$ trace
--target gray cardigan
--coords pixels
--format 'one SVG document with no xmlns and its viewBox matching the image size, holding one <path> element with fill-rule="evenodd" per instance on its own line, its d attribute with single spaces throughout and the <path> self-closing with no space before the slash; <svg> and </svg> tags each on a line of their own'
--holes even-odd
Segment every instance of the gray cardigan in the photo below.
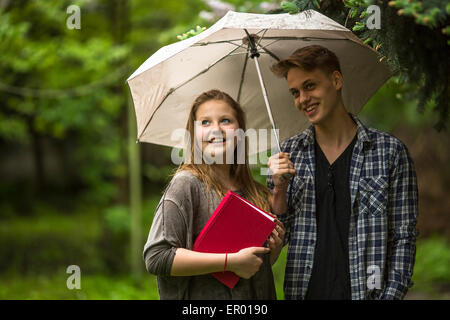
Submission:
<svg viewBox="0 0 450 320">
<path fill-rule="evenodd" d="M 240 279 L 236 286 L 231 290 L 209 274 L 197 276 L 170 276 L 172 265 L 177 247 L 192 250 L 194 241 L 220 202 L 220 198 L 212 191 L 207 198 L 205 186 L 198 178 L 188 171 L 183 171 L 176 174 L 171 181 L 157 207 L 147 241 L 144 247 L 143 256 L 148 272 L 157 275 L 158 290 L 161 299 L 217 299 L 225 300 L 234 299 L 276 299 L 276 295 L 269 254 L 263 255 L 263 263 L 257 273 L 250 279 Z"/>
</svg>

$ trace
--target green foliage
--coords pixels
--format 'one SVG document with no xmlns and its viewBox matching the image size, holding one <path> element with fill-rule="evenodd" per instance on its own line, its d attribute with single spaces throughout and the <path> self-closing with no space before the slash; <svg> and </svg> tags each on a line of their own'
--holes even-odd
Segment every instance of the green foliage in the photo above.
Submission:
<svg viewBox="0 0 450 320">
<path fill-rule="evenodd" d="M 19 272 L 23 274 L 50 274 L 61 268 L 74 264 L 79 265 L 82 270 L 87 273 L 108 273 L 129 272 L 129 242 L 131 230 L 129 208 L 119 205 L 105 208 L 93 207 L 79 207 L 75 213 L 67 214 L 58 209 L 41 203 L 35 210 L 35 216 L 4 219 L 0 225 L 0 273 Z M 154 196 L 144 201 L 142 212 L 142 218 L 141 233 L 147 235 L 153 219 L 153 215 L 160 200 L 160 196 Z M 138 249 L 142 250 L 144 243 Z"/>
<path fill-rule="evenodd" d="M 374 94 L 361 111 L 358 116 L 367 125 L 386 132 L 391 132 L 396 128 L 400 126 L 407 127 L 416 130 L 420 130 L 425 127 L 431 127 L 436 121 L 437 115 L 432 112 L 434 105 L 432 100 L 428 105 L 423 108 L 423 112 L 418 112 L 418 102 L 413 93 L 418 88 L 404 83 L 397 77 L 393 77 Z"/>
<path fill-rule="evenodd" d="M 450 245 L 447 239 L 441 236 L 435 235 L 432 237 L 418 241 L 415 266 L 412 280 L 415 284 L 416 289 L 420 289 L 430 293 L 436 292 L 436 290 L 448 288 L 450 284 L 450 270 L 448 267 L 450 264 Z"/>
<path fill-rule="evenodd" d="M 447 16 L 450 16 L 450 8 L 449 4 L 442 1 L 424 1 L 399 0 L 395 1 L 389 1 L 388 5 L 397 9 L 399 9 L 396 14 L 401 15 L 410 16 L 414 18 L 416 23 L 424 25 L 428 27 L 433 28 L 446 23 Z"/>
<path fill-rule="evenodd" d="M 18 272 L 24 274 L 43 274 L 50 273 L 59 268 L 73 264 L 81 264 L 86 272 L 102 272 L 106 267 L 102 262 L 94 245 L 101 235 L 101 229 L 99 223 L 99 217 L 93 212 L 92 216 L 87 215 L 68 217 L 49 213 L 49 207 L 43 207 L 42 211 L 46 213 L 38 217 L 28 218 L 17 218 L 1 222 L 0 227 L 0 272 Z"/>
<path fill-rule="evenodd" d="M 181 34 L 183 35 L 178 35 L 177 38 L 179 40 L 184 40 L 188 38 L 192 37 L 199 34 L 205 30 L 206 30 L 206 27 L 204 27 L 196 26 L 195 30 L 193 29 L 191 29 L 185 33 Z"/>
<path fill-rule="evenodd" d="M 83 6 L 86 2 L 80 2 L 82 13 L 82 30 L 69 30 L 66 26 L 66 8 L 70 3 L 62 1 L 28 1 L 11 3 L 0 16 L 0 49 L 2 53 L 0 72 L 4 75 L 0 82 L 0 98 L 4 102 L 0 113 L 0 119 L 7 119 L 1 123 L 0 138 L 24 144 L 30 143 L 31 137 L 44 136 L 59 142 L 63 140 L 76 146 L 73 150 L 73 160 L 79 171 L 79 180 L 90 190 L 86 194 L 86 199 L 105 203 L 116 195 L 116 189 L 109 179 L 123 176 L 123 171 L 116 169 L 121 166 L 120 143 L 121 131 L 119 126 L 121 114 L 126 97 L 123 92 L 117 89 L 117 85 L 130 70 L 125 61 L 131 50 L 130 45 L 119 43 L 108 27 L 110 18 L 97 11 L 91 11 Z M 94 21 L 98 22 L 96 29 L 89 28 Z"/>
<path fill-rule="evenodd" d="M 131 228 L 131 224 L 129 211 L 128 207 L 121 205 L 117 205 L 119 206 L 110 207 L 106 209 L 104 214 L 105 224 L 106 228 L 110 230 L 113 234 L 129 233 Z"/>
<path fill-rule="evenodd" d="M 273 274 L 275 283 L 275 287 L 277 296 L 277 300 L 284 300 L 284 290 L 283 288 L 285 271 L 287 256 L 287 252 L 288 246 L 285 246 L 282 250 L 280 254 L 280 255 L 275 263 L 272 267 Z"/>
<path fill-rule="evenodd" d="M 168 165 L 160 167 L 155 166 L 151 164 L 146 164 L 143 171 L 144 176 L 150 181 L 159 185 L 165 186 L 169 183 L 173 175 L 177 168 L 176 166 L 172 165 Z"/>
<path fill-rule="evenodd" d="M 299 8 L 297 5 L 291 2 L 285 1 L 284 0 L 281 4 L 281 8 L 287 12 L 291 14 L 293 14 L 298 13 L 300 9 Z"/>
</svg>

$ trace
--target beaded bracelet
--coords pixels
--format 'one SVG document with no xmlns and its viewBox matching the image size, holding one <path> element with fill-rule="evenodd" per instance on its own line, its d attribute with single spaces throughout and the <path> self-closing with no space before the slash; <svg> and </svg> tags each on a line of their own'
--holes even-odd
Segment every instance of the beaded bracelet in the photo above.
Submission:
<svg viewBox="0 0 450 320">
<path fill-rule="evenodd" d="M 227 261 L 227 254 L 229 253 L 225 253 L 225 260 L 223 273 L 224 272 L 226 271 Z"/>
</svg>

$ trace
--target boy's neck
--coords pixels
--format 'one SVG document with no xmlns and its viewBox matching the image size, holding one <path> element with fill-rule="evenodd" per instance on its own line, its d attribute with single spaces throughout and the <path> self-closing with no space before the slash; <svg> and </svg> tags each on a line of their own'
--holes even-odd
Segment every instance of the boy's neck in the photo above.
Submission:
<svg viewBox="0 0 450 320">
<path fill-rule="evenodd" d="M 315 136 L 317 143 L 321 146 L 325 146 L 333 148 L 340 148 L 347 145 L 351 141 L 355 135 L 357 130 L 357 126 L 351 117 L 347 112 L 342 104 L 337 111 L 328 119 L 324 122 L 316 125 L 314 125 L 315 132 Z"/>
</svg>

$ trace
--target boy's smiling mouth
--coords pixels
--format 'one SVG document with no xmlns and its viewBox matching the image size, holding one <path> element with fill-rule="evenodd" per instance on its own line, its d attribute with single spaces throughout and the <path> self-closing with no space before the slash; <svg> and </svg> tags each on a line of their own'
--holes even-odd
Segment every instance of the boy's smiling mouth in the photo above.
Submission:
<svg viewBox="0 0 450 320">
<path fill-rule="evenodd" d="M 317 102 L 315 103 L 313 103 L 303 108 L 304 112 L 309 116 L 312 115 L 316 112 L 317 108 L 319 105 L 319 103 Z"/>
</svg>

